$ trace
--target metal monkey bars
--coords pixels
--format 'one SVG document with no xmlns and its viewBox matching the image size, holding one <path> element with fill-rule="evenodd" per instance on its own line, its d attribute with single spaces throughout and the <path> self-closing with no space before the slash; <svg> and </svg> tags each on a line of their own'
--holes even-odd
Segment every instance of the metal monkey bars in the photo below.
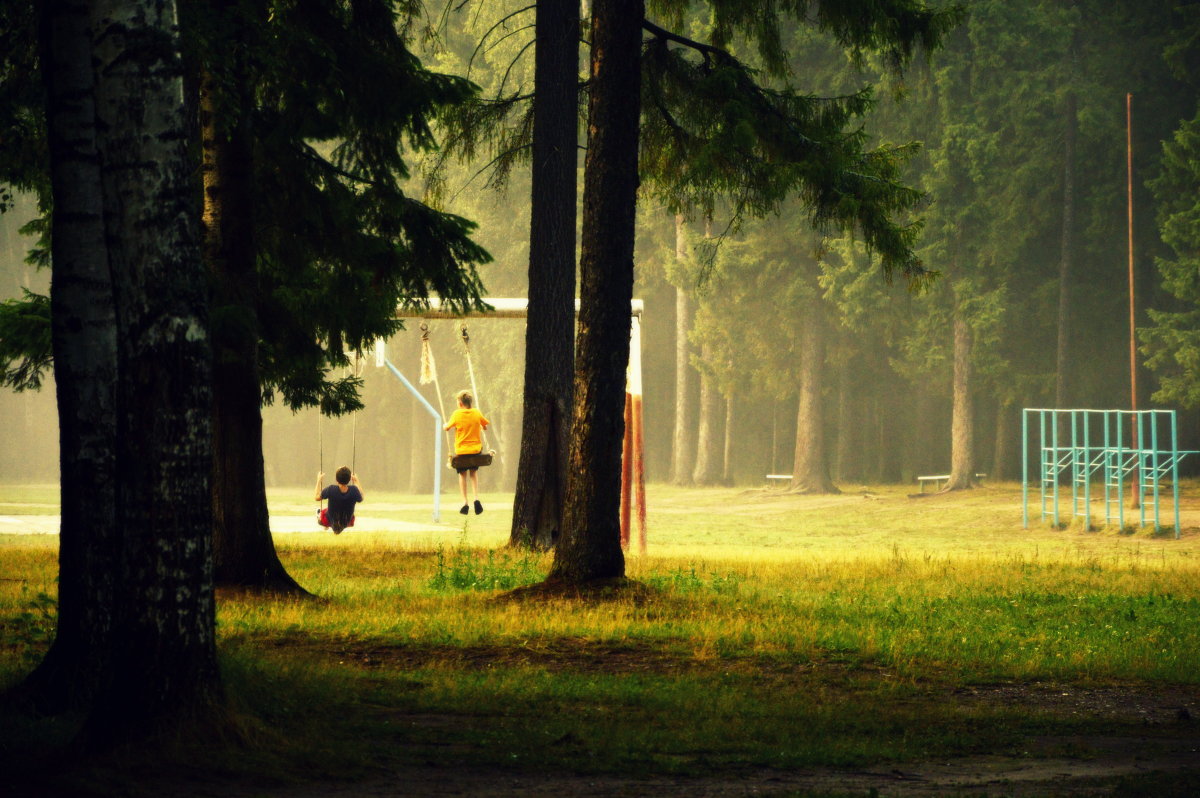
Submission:
<svg viewBox="0 0 1200 798">
<path fill-rule="evenodd" d="M 1086 527 L 1091 527 L 1093 502 L 1102 501 L 1104 523 L 1125 527 L 1125 495 L 1138 497 L 1138 526 L 1153 525 L 1156 532 L 1162 527 L 1161 512 L 1165 489 L 1169 487 L 1175 537 L 1180 538 L 1179 499 L 1179 463 L 1186 455 L 1197 453 L 1178 449 L 1178 428 L 1175 410 L 1025 409 L 1022 416 L 1023 458 L 1022 498 L 1024 527 L 1030 526 L 1030 447 L 1035 445 L 1039 453 L 1038 478 L 1041 519 L 1058 525 L 1067 496 L 1065 483 L 1069 479 L 1070 518 L 1082 518 Z"/>
</svg>

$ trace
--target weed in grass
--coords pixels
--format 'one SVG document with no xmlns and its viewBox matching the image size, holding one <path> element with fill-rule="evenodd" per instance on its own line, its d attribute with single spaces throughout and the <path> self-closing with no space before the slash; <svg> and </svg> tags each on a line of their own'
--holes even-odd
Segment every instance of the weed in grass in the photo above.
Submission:
<svg viewBox="0 0 1200 798">
<path fill-rule="evenodd" d="M 710 573 L 706 567 L 702 566 L 698 570 L 694 561 L 685 568 L 677 568 L 664 573 L 652 573 L 641 577 L 641 581 L 652 587 L 660 590 L 683 594 L 692 594 L 706 590 L 719 595 L 729 595 L 737 593 L 744 579 L 736 573 Z"/>
<path fill-rule="evenodd" d="M 0 618 L 0 636 L 4 641 L 5 648 L 16 651 L 23 661 L 32 661 L 48 647 L 54 633 L 57 614 L 57 603 L 56 598 L 42 591 L 33 592 L 23 585 L 20 591 L 20 602 L 14 612 L 10 613 L 7 618 Z"/>
<path fill-rule="evenodd" d="M 527 551 L 512 553 L 505 551 L 487 550 L 483 552 L 460 545 L 448 552 L 440 544 L 436 550 L 435 571 L 427 583 L 428 588 L 437 592 L 509 590 L 543 580 L 546 574 L 539 556 Z"/>
</svg>

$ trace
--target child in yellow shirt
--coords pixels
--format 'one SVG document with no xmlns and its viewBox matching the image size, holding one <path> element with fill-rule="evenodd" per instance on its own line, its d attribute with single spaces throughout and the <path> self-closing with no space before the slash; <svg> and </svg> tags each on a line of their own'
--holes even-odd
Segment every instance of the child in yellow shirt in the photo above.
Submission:
<svg viewBox="0 0 1200 798">
<path fill-rule="evenodd" d="M 455 454 L 476 454 L 482 451 L 482 430 L 488 428 L 489 422 L 478 409 L 473 408 L 473 397 L 469 391 L 461 390 L 456 395 L 458 407 L 444 426 L 445 430 L 455 429 Z M 477 515 L 483 513 L 483 507 L 478 498 L 478 466 L 469 468 L 455 468 L 458 474 L 463 502 L 460 513 L 466 515 L 469 511 L 467 488 L 467 480 L 469 474 L 474 500 L 474 510 Z"/>
</svg>

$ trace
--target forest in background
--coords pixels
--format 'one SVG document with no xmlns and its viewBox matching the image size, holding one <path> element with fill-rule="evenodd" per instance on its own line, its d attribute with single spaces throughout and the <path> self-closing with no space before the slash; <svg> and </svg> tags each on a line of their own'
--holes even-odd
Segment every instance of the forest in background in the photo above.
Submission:
<svg viewBox="0 0 1200 798">
<path fill-rule="evenodd" d="M 1200 4 L 1173 2 L 967 2 L 968 16 L 945 49 L 895 82 L 877 62 L 850 63 L 841 50 L 804 27 L 791 32 L 792 76 L 804 91 L 835 97 L 875 84 L 875 105 L 864 131 L 883 144 L 920 143 L 908 165 L 909 183 L 928 193 L 919 253 L 940 278 L 923 294 L 886 283 L 855 240 L 817 233 L 798 204 L 761 219 L 718 203 L 708 224 L 700 208 L 683 219 L 652 195 L 640 202 L 635 296 L 644 299 L 643 354 L 648 479 L 704 483 L 761 483 L 763 474 L 791 472 L 801 384 L 818 386 L 828 465 L 835 485 L 901 481 L 950 469 L 955 323 L 971 360 L 974 468 L 1002 478 L 1019 476 L 1020 407 L 1129 407 L 1124 95 L 1133 93 L 1133 155 L 1138 326 L 1148 331 L 1140 358 L 1186 351 L 1188 317 L 1152 316 L 1146 311 L 1186 314 L 1193 284 L 1180 277 L 1168 220 L 1196 203 L 1196 179 L 1164 157 L 1164 143 L 1177 140 L 1175 158 L 1190 164 L 1186 123 L 1196 114 L 1196 85 L 1187 78 Z M 355 416 L 319 421 L 316 412 L 273 407 L 264 416 L 268 485 L 307 484 L 316 470 L 352 462 L 367 486 L 424 492 L 431 484 L 432 420 L 368 352 L 363 370 L 365 409 Z M 471 160 L 444 162 L 431 188 L 445 208 L 480 223 L 475 237 L 495 258 L 479 270 L 490 296 L 524 296 L 528 254 L 528 167 L 503 161 L 500 174 L 485 168 L 497 153 L 480 148 Z M 488 97 L 528 91 L 533 78 L 528 29 L 516 3 L 492 3 L 447 16 L 423 58 L 435 70 L 469 76 Z M 487 489 L 512 489 L 519 443 L 523 324 L 477 319 L 469 324 L 482 409 L 492 418 L 500 460 L 484 480 Z M 0 397 L 0 414 L 8 421 L 0 479 L 50 481 L 57 475 L 53 391 Z M 1198 448 L 1195 397 L 1187 391 L 1186 358 L 1166 358 L 1156 371 L 1140 370 L 1138 406 L 1183 409 L 1184 448 Z M 15 231 L 33 211 L 23 203 L 0 219 L 3 297 L 45 286 L 46 276 L 23 262 L 26 244 Z M 467 383 L 453 322 L 432 324 L 443 399 Z M 419 362 L 419 334 L 412 323 L 388 344 L 392 361 L 415 380 Z M 674 439 L 678 394 L 686 407 L 682 447 Z M 677 342 L 686 330 L 685 382 L 677 380 Z M 802 369 L 805 346 L 824 353 Z M 703 39 L 703 20 L 694 20 L 693 33 Z M 518 131 L 523 121 L 516 106 L 511 121 Z M 495 146 L 511 144 L 498 129 Z"/>
</svg>

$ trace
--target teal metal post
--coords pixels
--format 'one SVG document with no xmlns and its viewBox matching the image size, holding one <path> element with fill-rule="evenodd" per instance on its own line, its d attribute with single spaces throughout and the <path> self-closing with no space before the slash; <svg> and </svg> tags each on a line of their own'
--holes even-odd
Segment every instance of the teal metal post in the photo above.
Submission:
<svg viewBox="0 0 1200 798">
<path fill-rule="evenodd" d="M 1175 412 L 1171 411 L 1170 418 L 1172 453 L 1172 477 L 1175 539 L 1180 539 L 1179 480 L 1178 466 L 1180 458 L 1178 447 L 1177 416 Z"/>
<path fill-rule="evenodd" d="M 1124 529 L 1123 517 L 1124 511 L 1123 491 L 1125 463 L 1123 445 L 1123 433 L 1122 412 L 1117 410 L 1116 419 L 1117 440 L 1116 445 L 1117 471 L 1117 489 L 1118 525 L 1120 529 Z"/>
<path fill-rule="evenodd" d="M 1143 411 L 1134 411 L 1137 432 L 1135 440 L 1130 443 L 1137 446 L 1135 462 L 1136 468 L 1134 481 L 1137 492 L 1137 497 L 1139 512 L 1139 526 L 1146 526 L 1145 488 L 1144 484 L 1145 474 L 1143 466 L 1146 446 L 1143 419 Z"/>
<path fill-rule="evenodd" d="M 1023 408 L 1022 413 L 1022 492 L 1023 524 L 1024 528 L 1029 529 L 1028 504 L 1028 422 L 1029 409 Z"/>
<path fill-rule="evenodd" d="M 1054 464 L 1053 481 L 1053 525 L 1057 528 L 1059 524 L 1059 473 L 1061 466 L 1059 459 L 1059 447 L 1058 434 L 1057 411 L 1051 411 L 1052 420 L 1051 431 L 1053 446 L 1053 460 Z"/>
<path fill-rule="evenodd" d="M 1070 520 L 1075 521 L 1075 517 L 1080 515 L 1079 507 L 1079 410 L 1068 410 L 1070 421 Z"/>
<path fill-rule="evenodd" d="M 1092 467 L 1092 463 L 1090 443 L 1090 411 L 1085 411 L 1084 416 L 1083 438 L 1084 450 L 1083 462 L 1085 470 L 1083 486 L 1084 492 L 1084 509 L 1085 529 L 1090 530 L 1090 490 Z"/>
<path fill-rule="evenodd" d="M 1158 411 L 1151 411 L 1148 417 L 1150 423 L 1151 441 L 1151 446 L 1147 456 L 1151 461 L 1154 509 L 1153 513 L 1154 523 L 1154 531 L 1158 533 L 1160 526 L 1160 466 L 1158 446 Z"/>
</svg>

